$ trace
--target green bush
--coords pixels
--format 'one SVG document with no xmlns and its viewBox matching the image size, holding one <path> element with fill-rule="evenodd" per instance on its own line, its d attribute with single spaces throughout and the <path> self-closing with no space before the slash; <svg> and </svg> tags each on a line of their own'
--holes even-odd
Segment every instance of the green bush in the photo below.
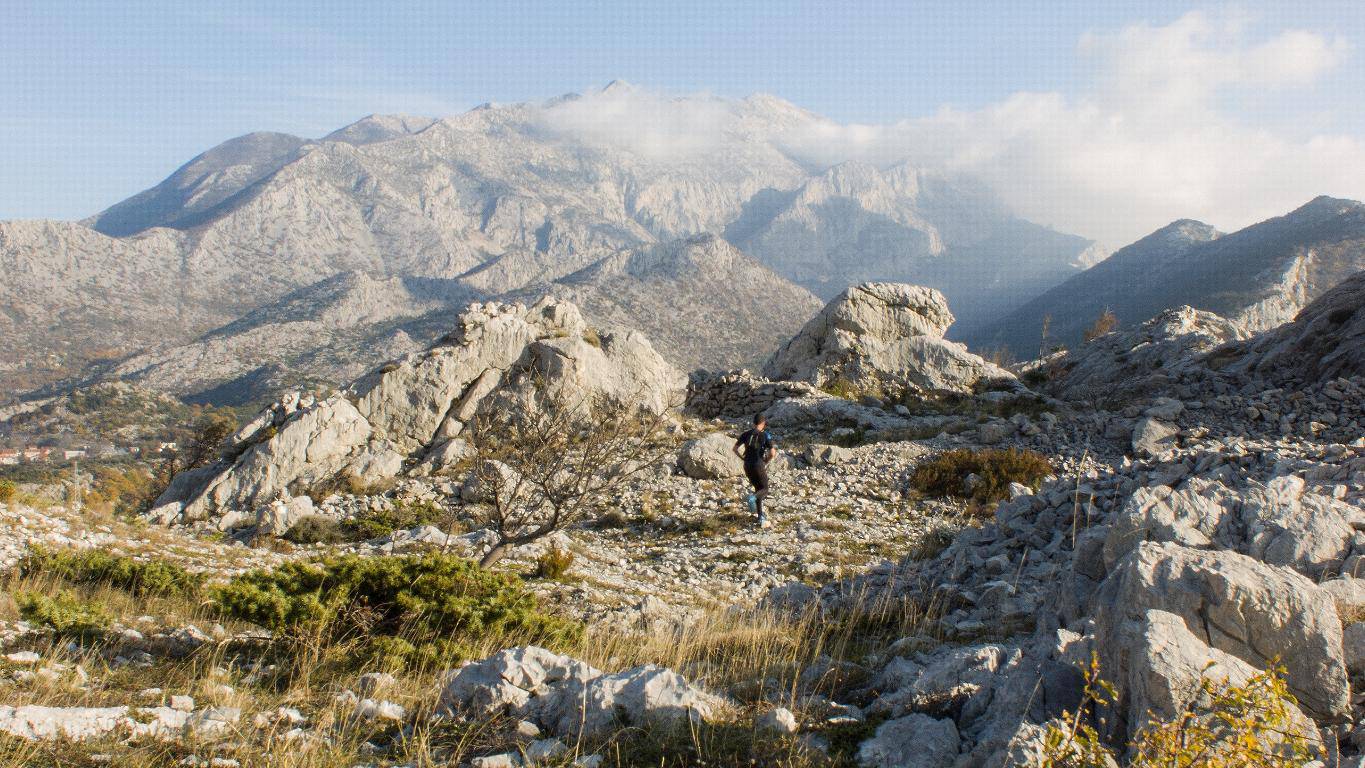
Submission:
<svg viewBox="0 0 1365 768">
<path fill-rule="evenodd" d="M 432 501 L 417 502 L 399 502 L 384 510 L 369 512 L 353 519 L 339 520 L 321 515 L 308 515 L 303 517 L 281 537 L 294 544 L 331 544 L 372 540 L 388 536 L 397 531 L 409 529 L 441 520 L 444 515 L 443 510 Z"/>
<path fill-rule="evenodd" d="M 12 480 L 0 480 L 0 503 L 10 503 L 14 498 L 17 493 L 17 486 Z"/>
<path fill-rule="evenodd" d="M 918 465 L 910 476 L 910 486 L 927 495 L 966 498 L 982 503 L 992 503 L 1008 498 L 1009 483 L 1017 482 L 1036 490 L 1044 477 L 1052 473 L 1052 467 L 1045 457 L 1033 451 L 1011 448 L 978 450 L 958 449 L 947 451 Z M 969 493 L 965 486 L 966 478 L 974 473 L 980 480 Z"/>
<path fill-rule="evenodd" d="M 298 545 L 315 544 L 333 544 L 345 542 L 350 540 L 349 535 L 343 528 L 341 521 L 324 515 L 304 515 L 281 537 L 287 541 Z"/>
<path fill-rule="evenodd" d="M 378 639 L 385 636 L 402 640 L 417 650 L 445 649 L 455 652 L 462 643 L 500 635 L 520 642 L 559 645 L 579 637 L 581 626 L 537 611 L 535 600 L 514 575 L 480 569 L 471 561 L 449 555 L 433 554 L 378 557 L 342 556 L 307 562 L 289 562 L 271 570 L 250 571 L 212 589 L 213 600 L 225 614 L 285 634 L 331 641 L 345 641 L 366 637 L 371 646 L 381 643 L 385 655 L 411 654 L 402 643 Z"/>
<path fill-rule="evenodd" d="M 435 522 L 443 516 L 441 508 L 431 501 L 420 502 L 397 502 L 387 509 L 368 513 L 362 516 L 344 521 L 341 526 L 351 541 L 364 541 L 388 536 L 396 531 L 408 529 Z"/>
<path fill-rule="evenodd" d="M 107 585 L 128 591 L 138 596 L 159 595 L 189 596 L 197 593 L 204 581 L 204 575 L 190 572 L 180 565 L 162 560 L 138 560 L 128 556 L 114 554 L 98 549 L 55 551 L 34 547 L 20 563 L 20 571 L 23 576 L 51 575 L 73 584 Z"/>
<path fill-rule="evenodd" d="M 22 618 L 29 623 L 50 627 L 60 635 L 71 637 L 82 637 L 99 634 L 110 624 L 112 618 L 100 608 L 78 598 L 66 591 L 61 591 L 51 596 L 35 593 L 19 593 L 15 598 Z"/>
</svg>

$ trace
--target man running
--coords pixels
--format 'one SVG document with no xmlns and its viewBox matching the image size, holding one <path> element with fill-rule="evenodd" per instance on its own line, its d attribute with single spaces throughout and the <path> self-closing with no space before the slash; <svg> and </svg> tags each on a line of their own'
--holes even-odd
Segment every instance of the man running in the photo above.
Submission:
<svg viewBox="0 0 1365 768">
<path fill-rule="evenodd" d="M 775 456 L 776 452 L 774 442 L 766 427 L 766 417 L 761 413 L 754 416 L 754 427 L 744 432 L 738 439 L 732 449 L 735 454 L 743 459 L 745 474 L 755 490 L 748 497 L 748 505 L 751 512 L 756 514 L 758 527 L 767 528 L 769 524 L 764 514 L 763 503 L 769 489 L 769 481 L 766 466 Z"/>
</svg>

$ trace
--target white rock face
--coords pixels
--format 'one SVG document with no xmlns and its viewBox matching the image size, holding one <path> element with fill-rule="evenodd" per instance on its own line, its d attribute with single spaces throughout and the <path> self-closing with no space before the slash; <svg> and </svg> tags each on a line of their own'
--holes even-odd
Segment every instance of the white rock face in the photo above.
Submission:
<svg viewBox="0 0 1365 768">
<path fill-rule="evenodd" d="M 1163 611 L 1180 618 L 1194 635 L 1210 647 L 1236 657 L 1257 669 L 1264 669 L 1278 656 L 1288 671 L 1287 683 L 1309 714 L 1325 720 L 1349 714 L 1349 686 L 1343 657 L 1341 627 L 1332 598 L 1309 580 L 1288 568 L 1277 568 L 1233 552 L 1195 550 L 1172 543 L 1144 542 L 1122 561 L 1108 579 L 1099 597 L 1098 642 L 1104 654 L 1107 668 L 1125 678 L 1129 669 L 1120 650 L 1125 645 L 1119 637 L 1128 622 L 1145 622 L 1149 610 Z"/>
<path fill-rule="evenodd" d="M 1325 382 L 1335 378 L 1365 375 L 1365 274 L 1357 274 L 1347 278 L 1306 307 L 1290 322 L 1252 341 L 1242 359 L 1235 364 L 1238 369 L 1268 377 L 1276 381 L 1300 383 Z"/>
<path fill-rule="evenodd" d="M 567 737 L 603 735 L 623 725 L 642 725 L 652 722 L 671 723 L 681 719 L 706 719 L 723 703 L 719 698 L 692 685 L 674 672 L 650 664 L 613 674 L 605 674 L 581 662 L 532 646 L 504 650 L 482 661 L 469 664 L 452 674 L 440 697 L 438 710 L 459 716 L 479 718 L 503 712 L 532 722 L 545 733 Z"/>
<path fill-rule="evenodd" d="M 538 381 L 576 402 L 588 397 L 604 397 L 661 411 L 681 403 L 685 378 L 658 355 L 643 336 L 633 332 L 601 332 L 588 328 L 574 305 L 545 299 L 531 307 L 475 306 L 462 317 L 452 340 L 385 366 L 355 382 L 348 390 L 315 403 L 294 397 L 271 408 L 271 415 L 235 437 L 228 453 L 237 458 L 178 476 L 156 504 L 149 518 L 164 524 L 215 518 L 223 528 L 240 519 L 227 511 L 260 508 L 283 494 L 296 493 L 343 473 L 370 484 L 393 477 L 440 445 L 441 454 L 451 449 L 450 439 L 494 394 L 523 392 Z"/>
<path fill-rule="evenodd" d="M 971 392 L 981 381 L 1013 382 L 1013 375 L 967 351 L 965 347 L 941 338 L 954 319 L 941 292 L 925 287 L 893 283 L 866 283 L 848 288 L 824 308 L 802 331 L 774 354 L 764 366 L 764 375 L 771 379 L 806 381 L 822 387 L 842 384 L 860 391 L 882 391 Z"/>
<path fill-rule="evenodd" d="M 912 714 L 907 716 L 888 721 L 880 725 L 872 738 L 862 743 L 857 754 L 858 765 L 870 768 L 950 768 L 958 758 L 959 734 L 951 719 L 936 719 L 924 714 Z"/>
<path fill-rule="evenodd" d="M 743 463 L 732 451 L 736 439 L 725 433 L 715 433 L 710 435 L 692 440 L 683 445 L 679 452 L 678 465 L 687 476 L 698 479 L 714 479 L 743 476 Z"/>
</svg>

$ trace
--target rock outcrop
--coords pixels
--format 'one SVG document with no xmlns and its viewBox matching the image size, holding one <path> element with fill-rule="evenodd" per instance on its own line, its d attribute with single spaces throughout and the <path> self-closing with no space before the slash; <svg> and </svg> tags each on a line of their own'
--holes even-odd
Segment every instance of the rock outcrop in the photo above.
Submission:
<svg viewBox="0 0 1365 768">
<path fill-rule="evenodd" d="M 1235 324 L 1212 313 L 1185 306 L 1165 311 L 1135 328 L 1110 332 L 1048 361 L 1042 369 L 1048 379 L 1048 390 L 1059 397 L 1070 400 L 1098 399 L 1117 401 L 1146 393 L 1167 391 L 1179 375 L 1192 371 L 1202 373 L 1206 368 L 1204 355 L 1229 342 L 1245 338 Z"/>
<path fill-rule="evenodd" d="M 954 319 L 942 294 L 930 288 L 894 283 L 865 283 L 846 289 L 766 362 L 763 373 L 767 378 L 809 382 L 817 386 L 861 392 L 898 394 L 907 390 L 928 393 L 970 393 L 984 386 L 1015 384 L 1013 374 L 970 353 L 963 345 L 945 340 L 942 336 Z"/>
<path fill-rule="evenodd" d="M 621 727 L 672 724 L 680 720 L 702 721 L 724 706 L 724 702 L 670 670 L 649 664 L 609 675 L 580 661 L 532 645 L 504 650 L 484 660 L 468 664 L 452 674 L 439 697 L 438 712 L 474 719 L 507 714 L 533 723 L 544 733 L 571 738 L 596 738 Z"/>
<path fill-rule="evenodd" d="M 566 392 L 571 400 L 601 397 L 632 403 L 660 412 L 681 404 L 684 377 L 658 355 L 644 336 L 632 331 L 602 331 L 588 327 L 573 304 L 546 299 L 532 306 L 477 305 L 461 316 L 457 330 L 432 348 L 386 365 L 354 382 L 346 391 L 318 401 L 294 396 L 276 404 L 233 436 L 217 464 L 178 475 L 148 515 L 158 523 L 192 522 L 212 517 L 222 530 L 243 523 L 246 512 L 344 474 L 366 484 L 387 480 L 429 456 L 444 457 L 464 427 L 497 394 L 514 395 L 536 385 Z"/>
<path fill-rule="evenodd" d="M 1244 357 L 1229 367 L 1282 384 L 1324 383 L 1337 378 L 1365 376 L 1365 270 L 1342 282 L 1303 309 L 1292 321 L 1249 342 Z"/>
</svg>

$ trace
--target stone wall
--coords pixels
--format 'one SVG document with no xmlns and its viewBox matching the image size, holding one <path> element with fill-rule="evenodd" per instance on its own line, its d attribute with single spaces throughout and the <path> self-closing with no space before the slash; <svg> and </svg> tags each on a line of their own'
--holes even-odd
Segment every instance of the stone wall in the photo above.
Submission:
<svg viewBox="0 0 1365 768">
<path fill-rule="evenodd" d="M 743 418 L 768 409 L 776 402 L 788 398 L 816 395 L 820 390 L 806 382 L 772 381 L 758 377 L 745 370 L 733 370 L 722 372 L 696 371 L 691 375 L 687 390 L 686 409 L 693 414 L 705 418 Z"/>
</svg>

